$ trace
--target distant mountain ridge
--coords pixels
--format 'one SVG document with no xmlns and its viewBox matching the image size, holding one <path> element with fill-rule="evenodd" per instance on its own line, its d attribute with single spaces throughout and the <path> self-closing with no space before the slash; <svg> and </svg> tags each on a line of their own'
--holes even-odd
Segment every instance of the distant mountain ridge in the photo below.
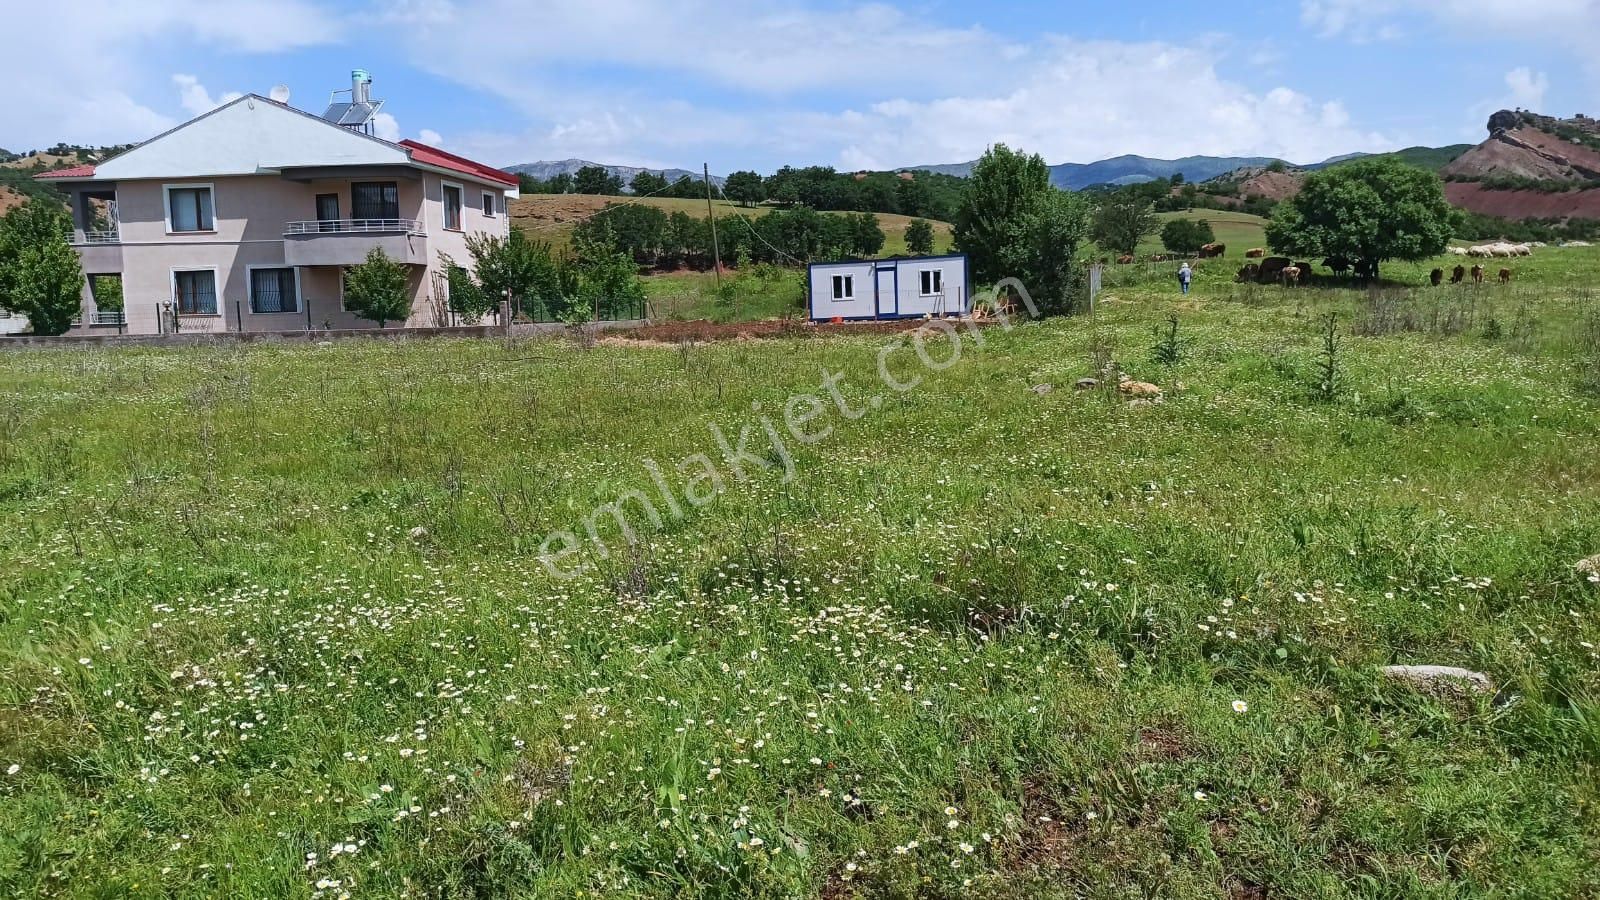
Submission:
<svg viewBox="0 0 1600 900">
<path fill-rule="evenodd" d="M 1231 157 L 1193 156 L 1170 160 L 1125 155 L 1090 163 L 1068 163 L 1050 166 L 1052 184 L 1058 188 L 1075 191 L 1099 185 L 1124 185 L 1166 179 L 1181 173 L 1188 182 L 1205 182 L 1243 170 L 1264 169 L 1276 162 L 1283 162 L 1292 169 L 1313 171 L 1374 155 L 1363 153 L 1342 154 L 1317 163 L 1298 165 L 1270 157 Z M 1436 170 L 1470 148 L 1468 144 L 1443 148 L 1412 148 L 1383 156 L 1395 156 L 1412 163 Z M 926 171 L 963 177 L 969 177 L 976 162 L 905 167 L 911 171 Z"/>
<path fill-rule="evenodd" d="M 504 170 L 513 174 L 526 174 L 538 180 L 546 181 L 558 175 L 575 176 L 580 169 L 597 166 L 604 169 L 611 175 L 621 178 L 625 188 L 641 171 L 663 176 L 670 184 L 686 176 L 698 181 L 703 180 L 703 173 L 676 168 L 660 169 L 603 164 L 581 159 L 567 159 L 558 161 L 541 161 L 510 166 Z M 721 187 L 725 181 L 723 177 L 712 175 L 711 180 L 714 185 Z"/>
</svg>

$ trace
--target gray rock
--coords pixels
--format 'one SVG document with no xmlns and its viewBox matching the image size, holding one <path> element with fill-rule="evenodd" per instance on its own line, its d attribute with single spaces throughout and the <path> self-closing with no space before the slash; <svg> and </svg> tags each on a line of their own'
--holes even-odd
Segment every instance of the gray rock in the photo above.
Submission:
<svg viewBox="0 0 1600 900">
<path fill-rule="evenodd" d="M 1393 665 L 1384 667 L 1381 671 L 1384 676 L 1393 680 L 1408 682 L 1419 687 L 1458 690 L 1462 688 L 1481 693 L 1494 693 L 1495 689 L 1493 682 L 1486 674 L 1457 667 L 1426 665 Z"/>
<path fill-rule="evenodd" d="M 1099 381 L 1094 378 L 1085 378 L 1078 380 L 1075 384 L 1075 389 L 1081 391 L 1090 390 L 1099 387 Z"/>
<path fill-rule="evenodd" d="M 1587 576 L 1600 575 L 1600 554 L 1582 560 L 1575 564 L 1574 569 L 1578 574 Z"/>
<path fill-rule="evenodd" d="M 412 540 L 417 541 L 421 541 L 427 539 L 430 533 L 426 527 L 418 526 L 410 530 L 409 535 Z"/>
<path fill-rule="evenodd" d="M 1054 388 L 1052 384 L 1042 384 L 1034 386 L 1031 390 L 1034 394 L 1041 396 L 1045 396 L 1053 392 Z"/>
</svg>

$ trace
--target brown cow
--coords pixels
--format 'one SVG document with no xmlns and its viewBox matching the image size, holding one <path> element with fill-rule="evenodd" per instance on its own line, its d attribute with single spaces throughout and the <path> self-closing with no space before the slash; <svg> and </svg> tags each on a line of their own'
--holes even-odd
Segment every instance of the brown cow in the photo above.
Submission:
<svg viewBox="0 0 1600 900">
<path fill-rule="evenodd" d="M 1430 274 L 1430 282 L 1433 287 L 1439 287 L 1443 282 L 1445 274 L 1443 268 L 1434 268 Z"/>
<path fill-rule="evenodd" d="M 1258 280 L 1263 284 L 1272 284 L 1281 282 L 1280 274 L 1283 270 L 1292 266 L 1292 260 L 1285 257 L 1270 257 L 1262 261 Z"/>
<path fill-rule="evenodd" d="M 1474 283 L 1481 284 L 1484 282 L 1485 270 L 1483 266 L 1479 265 L 1474 265 L 1471 270 L 1471 275 Z"/>
<path fill-rule="evenodd" d="M 1451 284 L 1460 284 L 1465 280 L 1466 274 L 1466 270 L 1464 266 L 1458 265 L 1453 270 L 1450 281 Z"/>
<path fill-rule="evenodd" d="M 1252 283 L 1258 281 L 1260 272 L 1260 266 L 1253 263 L 1244 266 L 1239 269 L 1236 278 L 1236 283 Z"/>
<path fill-rule="evenodd" d="M 1254 248 L 1247 250 L 1245 255 L 1247 259 L 1259 259 L 1264 258 L 1266 254 L 1266 250 L 1261 248 Z"/>
<path fill-rule="evenodd" d="M 1293 265 L 1300 270 L 1300 278 L 1302 284 L 1308 284 L 1311 280 L 1315 268 L 1308 262 L 1296 261 Z"/>
<path fill-rule="evenodd" d="M 1499 271 L 1499 280 L 1502 285 L 1508 285 L 1512 280 L 1513 274 L 1512 269 L 1504 268 Z"/>
<path fill-rule="evenodd" d="M 1125 265 L 1132 264 L 1135 259 L 1133 255 L 1122 255 L 1122 256 L 1117 257 L 1116 263 L 1120 265 Z"/>
<path fill-rule="evenodd" d="M 1294 287 L 1298 286 L 1301 275 L 1301 269 L 1294 266 L 1288 266 L 1280 270 L 1279 275 L 1280 282 L 1285 287 Z"/>
<path fill-rule="evenodd" d="M 1199 255 L 1201 259 L 1219 258 L 1225 256 L 1226 250 L 1226 245 L 1219 243 L 1209 243 L 1200 248 Z"/>
</svg>

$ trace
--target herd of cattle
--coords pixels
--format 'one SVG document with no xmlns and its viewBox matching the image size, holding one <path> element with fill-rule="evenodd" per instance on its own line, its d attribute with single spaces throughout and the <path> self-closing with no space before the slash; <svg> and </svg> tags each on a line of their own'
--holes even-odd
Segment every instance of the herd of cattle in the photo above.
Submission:
<svg viewBox="0 0 1600 900">
<path fill-rule="evenodd" d="M 1266 257 L 1263 249 L 1247 250 L 1246 258 L 1261 262 L 1251 262 L 1240 268 L 1235 279 L 1237 283 L 1279 284 L 1285 287 L 1294 287 L 1308 282 L 1314 273 L 1314 267 L 1308 262 L 1296 262 L 1286 257 Z M 1358 278 L 1372 278 L 1372 273 L 1367 265 L 1342 258 L 1334 257 L 1323 260 L 1323 267 L 1342 277 L 1353 272 Z M 1448 278 L 1451 284 L 1461 284 L 1469 278 L 1476 284 L 1483 284 L 1488 273 L 1482 265 L 1474 265 L 1470 270 L 1458 264 Z M 1436 287 L 1444 284 L 1446 273 L 1443 268 L 1435 268 L 1430 274 L 1430 283 Z M 1514 274 L 1511 269 L 1502 268 L 1498 273 L 1500 284 L 1509 284 Z"/>
</svg>

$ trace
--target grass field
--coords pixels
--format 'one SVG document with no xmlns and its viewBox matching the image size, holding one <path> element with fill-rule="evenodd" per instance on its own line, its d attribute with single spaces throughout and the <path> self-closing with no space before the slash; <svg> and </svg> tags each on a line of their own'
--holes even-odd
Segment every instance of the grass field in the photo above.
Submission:
<svg viewBox="0 0 1600 900">
<path fill-rule="evenodd" d="M 1386 293 L 1241 287 L 1205 268 L 1195 294 L 1179 302 L 1163 279 L 1112 288 L 1096 315 L 928 340 L 929 369 L 907 345 L 883 357 L 887 338 L 840 335 L 671 348 L 561 339 L 8 351 L 0 363 L 0 893 L 33 897 L 788 897 L 1573 898 L 1599 895 L 1600 587 L 1573 568 L 1600 548 L 1600 252 L 1552 251 L 1521 263 L 1514 287 Z M 1496 696 L 1429 695 L 1379 677 L 1389 663 L 1462 665 L 1491 675 Z M 1072 389 L 1107 360 L 1166 389 L 1165 403 L 1136 408 L 1113 391 Z M 1335 396 L 1317 396 L 1322 314 L 1338 313 Z M 538 556 L 549 535 L 571 530 L 582 551 L 549 569 Z M 1168 315 L 1179 319 L 1179 360 L 1162 365 L 1151 348 Z M 630 551 L 603 506 L 620 500 L 641 541 Z M 788 408 L 814 443 L 772 438 Z M 711 426 L 754 454 L 727 463 Z"/>
</svg>

